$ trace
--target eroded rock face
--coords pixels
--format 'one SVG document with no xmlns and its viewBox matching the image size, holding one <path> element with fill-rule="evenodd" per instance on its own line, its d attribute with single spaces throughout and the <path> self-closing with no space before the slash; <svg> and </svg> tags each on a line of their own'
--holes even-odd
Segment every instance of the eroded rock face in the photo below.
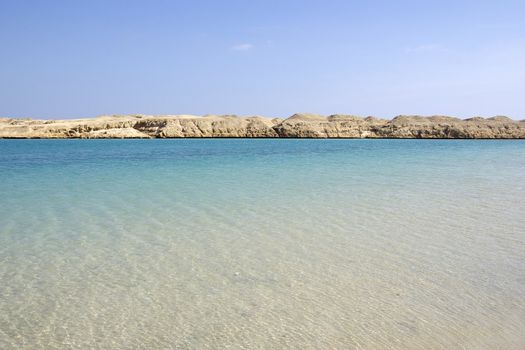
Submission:
<svg viewBox="0 0 525 350">
<path fill-rule="evenodd" d="M 350 115 L 333 115 L 326 118 L 319 116 L 295 114 L 274 127 L 280 137 L 343 138 L 502 138 L 506 139 L 519 138 L 525 138 L 525 129 L 523 123 L 502 116 L 485 119 L 481 118 L 475 118 L 468 120 L 462 120 L 454 117 L 440 116 L 425 117 L 419 116 L 398 116 L 389 121 L 372 117 L 362 118 Z"/>
<path fill-rule="evenodd" d="M 490 138 L 521 139 L 525 138 L 525 121 L 516 121 L 504 116 L 485 118 L 476 117 L 464 120 L 445 116 L 424 117 L 420 116 L 398 116 L 389 121 L 372 117 L 363 118 L 351 115 L 332 115 L 327 117 L 313 114 L 296 114 L 286 119 L 277 118 L 269 119 L 260 116 L 240 117 L 233 115 L 208 115 L 204 116 L 180 115 L 151 116 L 145 115 L 104 116 L 88 119 L 64 120 L 41 120 L 0 118 L 0 138 L 174 138 L 231 137 L 252 138 L 256 137 L 269 138 L 277 137 L 292 138 Z"/>
<path fill-rule="evenodd" d="M 285 120 L 274 128 L 281 137 L 320 138 L 363 138 L 382 137 L 377 135 L 377 130 L 389 122 L 388 121 L 374 118 L 362 118 L 350 115 L 332 115 L 326 118 L 318 115 L 310 115 L 296 114 Z"/>
</svg>

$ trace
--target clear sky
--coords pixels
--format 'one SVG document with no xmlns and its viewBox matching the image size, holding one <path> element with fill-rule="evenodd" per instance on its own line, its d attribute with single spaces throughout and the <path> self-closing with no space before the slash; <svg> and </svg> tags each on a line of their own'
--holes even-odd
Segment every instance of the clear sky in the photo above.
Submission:
<svg viewBox="0 0 525 350">
<path fill-rule="evenodd" d="M 399 114 L 444 114 L 462 117 L 504 114 L 519 120 L 525 118 L 525 0 L 460 1 L 380 1 L 286 0 L 200 1 L 121 0 L 55 1 L 0 0 L 0 117 L 64 118 L 94 116 L 102 114 L 223 114 L 287 116 L 295 112 L 310 112 L 324 114 L 342 113 L 389 118 Z"/>
</svg>

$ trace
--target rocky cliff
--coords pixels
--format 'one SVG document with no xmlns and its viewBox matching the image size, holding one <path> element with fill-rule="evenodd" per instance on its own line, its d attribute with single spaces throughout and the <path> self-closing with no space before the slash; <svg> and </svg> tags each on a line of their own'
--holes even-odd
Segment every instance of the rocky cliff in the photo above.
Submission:
<svg viewBox="0 0 525 350">
<path fill-rule="evenodd" d="M 373 117 L 362 118 L 350 115 L 332 115 L 327 117 L 311 114 L 296 114 L 286 119 L 268 119 L 260 116 L 242 117 L 231 115 L 212 115 L 202 116 L 180 115 L 152 116 L 143 115 L 103 116 L 95 118 L 70 120 L 43 120 L 0 118 L 0 138 L 185 138 L 219 137 L 264 138 L 282 137 L 287 138 L 450 138 L 525 139 L 525 121 L 517 121 L 501 116 L 486 118 L 476 117 L 464 120 L 452 117 L 440 116 L 425 117 L 417 116 L 398 116 L 391 120 L 378 119 Z"/>
</svg>

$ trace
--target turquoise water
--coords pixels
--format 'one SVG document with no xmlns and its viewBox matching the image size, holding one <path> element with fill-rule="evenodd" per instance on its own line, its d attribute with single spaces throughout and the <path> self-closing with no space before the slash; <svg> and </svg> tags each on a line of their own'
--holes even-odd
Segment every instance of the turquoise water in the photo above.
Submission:
<svg viewBox="0 0 525 350">
<path fill-rule="evenodd" d="M 0 140 L 0 349 L 136 349 L 309 348 L 366 349 L 525 349 L 525 143 L 521 141 L 184 139 L 174 140 Z"/>
</svg>

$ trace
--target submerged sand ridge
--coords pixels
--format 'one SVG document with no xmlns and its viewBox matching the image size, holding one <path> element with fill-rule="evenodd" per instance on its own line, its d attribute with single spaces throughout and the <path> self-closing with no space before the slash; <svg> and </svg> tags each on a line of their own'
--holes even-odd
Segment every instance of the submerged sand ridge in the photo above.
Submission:
<svg viewBox="0 0 525 350">
<path fill-rule="evenodd" d="M 65 120 L 44 120 L 0 118 L 0 138 L 195 138 L 210 137 L 257 138 L 435 138 L 470 139 L 525 139 L 525 121 L 516 121 L 504 116 L 488 118 L 475 117 L 463 120 L 458 118 L 443 116 L 398 116 L 390 120 L 368 117 L 364 118 L 351 115 L 331 115 L 327 117 L 314 114 L 295 114 L 287 119 L 276 118 L 272 119 L 259 116 L 240 117 L 235 115 L 208 115 L 204 116 L 182 115 L 115 115 L 93 118 Z"/>
</svg>

